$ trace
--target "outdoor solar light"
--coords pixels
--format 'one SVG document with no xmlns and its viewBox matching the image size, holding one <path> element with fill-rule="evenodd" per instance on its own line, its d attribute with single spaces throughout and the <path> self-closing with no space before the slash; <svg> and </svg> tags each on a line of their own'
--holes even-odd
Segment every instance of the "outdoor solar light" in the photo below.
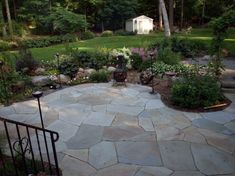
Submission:
<svg viewBox="0 0 235 176">
<path fill-rule="evenodd" d="M 59 88 L 62 88 L 61 78 L 59 77 L 61 76 L 60 73 L 59 65 L 60 67 L 59 53 L 57 53 L 56 52 L 55 57 L 57 60 L 57 64 L 58 74 L 57 75 L 59 83 Z"/>
<path fill-rule="evenodd" d="M 44 92 L 38 91 L 37 91 L 32 94 L 33 96 L 33 97 L 37 98 L 39 111 L 40 115 L 41 123 L 43 129 L 44 129 L 44 125 L 43 121 L 41 108 L 40 101 L 40 97 L 42 97 L 43 93 Z"/>
<path fill-rule="evenodd" d="M 154 94 L 155 93 L 154 90 L 154 79 L 153 66 L 153 61 L 154 53 L 152 52 L 151 51 L 150 56 L 151 60 L 150 58 L 151 62 L 151 72 L 152 86 L 151 84 L 152 89 L 150 93 L 150 94 Z"/>
</svg>

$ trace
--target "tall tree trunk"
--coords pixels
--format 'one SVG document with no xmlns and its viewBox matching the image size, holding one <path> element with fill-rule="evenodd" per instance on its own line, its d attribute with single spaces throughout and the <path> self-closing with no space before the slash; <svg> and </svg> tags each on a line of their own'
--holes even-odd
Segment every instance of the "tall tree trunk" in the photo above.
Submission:
<svg viewBox="0 0 235 176">
<path fill-rule="evenodd" d="M 84 29 L 86 33 L 87 30 L 87 8 L 85 8 L 85 28 Z"/>
<path fill-rule="evenodd" d="M 205 7 L 206 3 L 205 0 L 203 0 L 202 14 L 201 21 L 201 25 L 205 24 L 204 23 L 205 11 Z"/>
<path fill-rule="evenodd" d="M 13 2 L 14 16 L 15 21 L 17 18 L 16 5 L 16 4 L 15 0 L 11 1 Z"/>
<path fill-rule="evenodd" d="M 163 29 L 163 25 L 162 12 L 161 7 L 160 0 L 159 1 L 159 27 L 161 31 Z"/>
<path fill-rule="evenodd" d="M 169 0 L 169 23 L 171 32 L 173 32 L 174 28 L 174 4 L 173 0 Z"/>
<path fill-rule="evenodd" d="M 101 26 L 102 32 L 104 32 L 104 23 L 102 19 Z"/>
<path fill-rule="evenodd" d="M 6 29 L 6 25 L 4 20 L 3 9 L 2 7 L 3 3 L 0 3 L 0 25 L 2 29 L 2 36 L 5 38 L 7 36 Z"/>
<path fill-rule="evenodd" d="M 184 0 L 181 0 L 181 12 L 180 25 L 180 31 L 182 31 L 184 18 Z"/>
<path fill-rule="evenodd" d="M 161 8 L 163 16 L 164 25 L 164 29 L 165 35 L 166 37 L 170 37 L 171 35 L 171 31 L 170 30 L 168 17 L 165 5 L 164 0 L 160 0 Z"/>
<path fill-rule="evenodd" d="M 5 0 L 6 12 L 8 21 L 9 29 L 10 37 L 13 38 L 13 30 L 11 16 L 9 7 L 9 3 L 8 0 Z"/>
</svg>

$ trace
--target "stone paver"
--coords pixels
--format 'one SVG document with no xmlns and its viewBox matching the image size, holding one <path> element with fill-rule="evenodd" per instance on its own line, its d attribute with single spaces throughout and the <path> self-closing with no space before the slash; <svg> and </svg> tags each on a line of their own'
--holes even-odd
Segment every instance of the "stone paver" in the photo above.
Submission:
<svg viewBox="0 0 235 176">
<path fill-rule="evenodd" d="M 89 163 L 95 167 L 97 169 L 99 169 L 116 164 L 117 162 L 117 156 L 114 144 L 110 142 L 102 142 L 90 148 L 89 157 Z"/>
<path fill-rule="evenodd" d="M 162 164 L 161 158 L 160 156 L 159 147 L 153 142 L 117 142 L 116 144 L 118 157 L 118 161 L 122 163 L 129 164 L 135 164 L 145 166 L 161 166 Z"/>
<path fill-rule="evenodd" d="M 195 160 L 195 163 L 198 169 L 203 173 L 208 175 L 225 174 L 230 174 L 235 172 L 235 158 L 224 152 L 218 150 L 214 148 L 207 145 L 197 144 L 192 144 L 191 146 L 193 155 Z"/>
<path fill-rule="evenodd" d="M 115 117 L 115 115 L 113 114 L 98 112 L 91 112 L 87 118 L 82 122 L 85 124 L 93 125 L 102 126 L 109 126 L 111 125 L 113 120 Z"/>
<path fill-rule="evenodd" d="M 179 171 L 196 170 L 196 168 L 194 164 L 193 157 L 190 150 L 190 144 L 186 142 L 178 141 L 160 141 L 159 144 L 161 154 L 164 165 L 166 167 L 173 170 Z"/>
<path fill-rule="evenodd" d="M 87 163 L 71 157 L 67 156 L 65 156 L 61 163 L 61 167 L 63 174 L 63 175 L 68 176 L 88 176 L 92 175 L 96 173 L 96 170 L 88 164 Z"/>
<path fill-rule="evenodd" d="M 89 125 L 82 125 L 75 135 L 69 140 L 66 143 L 69 149 L 85 149 L 91 147 L 96 144 L 100 142 L 102 138 L 103 130 L 103 128 L 95 126 Z"/>
<path fill-rule="evenodd" d="M 121 164 L 117 164 L 119 165 L 110 166 L 112 167 L 105 168 L 99 171 L 98 172 L 95 176 L 133 176 L 136 171 L 137 167 L 138 166 L 131 165 Z"/>
<path fill-rule="evenodd" d="M 220 124 L 224 124 L 229 122 L 233 120 L 235 120 L 235 116 L 234 114 L 222 111 L 218 112 L 213 112 L 207 113 L 203 113 L 202 116 L 207 119 L 215 122 Z"/>
<path fill-rule="evenodd" d="M 173 171 L 163 167 L 157 167 L 145 166 L 143 167 L 139 170 L 135 176 L 168 176 L 172 174 L 173 172 Z"/>
<path fill-rule="evenodd" d="M 127 87 L 123 86 L 113 87 L 111 83 L 103 83 L 101 84 L 85 84 L 67 88 L 45 96 L 41 98 L 41 104 L 44 123 L 46 128 L 58 132 L 60 137 L 56 144 L 59 164 L 64 176 L 167 176 L 201 176 L 208 175 L 235 176 L 235 108 L 234 104 L 235 98 L 235 94 L 230 94 L 226 95 L 234 102 L 229 107 L 220 112 L 200 113 L 183 112 L 166 107 L 162 102 L 159 94 L 149 94 L 151 88 L 146 86 L 127 84 Z M 0 107 L 0 116 L 10 119 L 38 126 L 41 126 L 38 109 L 37 100 L 24 101 L 26 102 L 16 103 L 7 107 Z M 33 147 L 36 157 L 39 158 L 37 140 L 35 134 L 31 134 L 32 147 Z M 13 125 L 9 125 L 9 132 L 12 138 L 18 137 Z M 45 144 L 41 142 L 42 157 L 47 161 Z M 27 135 L 25 130 L 20 127 L 22 137 Z M 43 133 L 39 133 L 39 138 L 43 142 Z M 48 154 L 52 157 L 52 151 L 50 146 Z M 48 145 L 51 146 L 50 139 L 47 134 Z M 4 128 L 2 123 L 0 123 L 0 132 Z"/>
</svg>

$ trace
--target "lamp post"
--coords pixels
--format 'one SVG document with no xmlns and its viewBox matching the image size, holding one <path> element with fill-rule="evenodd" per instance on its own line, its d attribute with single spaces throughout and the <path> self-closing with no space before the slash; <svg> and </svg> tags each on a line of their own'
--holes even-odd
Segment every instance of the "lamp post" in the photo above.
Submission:
<svg viewBox="0 0 235 176">
<path fill-rule="evenodd" d="M 6 104 L 8 105 L 9 104 L 8 95 L 6 82 L 5 77 L 3 72 L 4 72 L 3 68 L 4 62 L 2 61 L 0 61 L 0 66 L 1 78 L 3 82 L 4 91 L 6 100 Z"/>
<path fill-rule="evenodd" d="M 56 60 L 57 58 L 57 62 L 58 76 L 57 74 L 59 83 L 59 88 L 62 88 L 61 80 L 60 75 L 61 77 L 60 73 L 59 64 L 60 66 L 59 53 L 56 53 L 55 56 Z"/>
<path fill-rule="evenodd" d="M 154 80 L 153 67 L 153 59 L 154 53 L 152 52 L 150 53 L 151 63 L 151 72 L 152 82 L 152 86 L 151 84 L 152 89 L 150 93 L 150 94 L 154 94 L 155 93 L 154 88 Z"/>
<path fill-rule="evenodd" d="M 37 91 L 32 94 L 33 96 L 33 97 L 37 98 L 39 110 L 41 123 L 43 129 L 44 129 L 44 125 L 43 121 L 41 108 L 40 101 L 40 97 L 42 97 L 43 93 L 44 92 L 38 91 Z"/>
</svg>

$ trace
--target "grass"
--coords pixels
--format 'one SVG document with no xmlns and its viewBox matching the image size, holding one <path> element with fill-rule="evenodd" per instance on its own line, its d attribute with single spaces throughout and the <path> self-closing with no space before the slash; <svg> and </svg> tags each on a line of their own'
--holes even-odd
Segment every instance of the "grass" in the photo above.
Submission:
<svg viewBox="0 0 235 176">
<path fill-rule="evenodd" d="M 163 32 L 157 32 L 159 33 L 155 33 L 147 35 L 125 36 L 100 37 L 97 37 L 93 39 L 71 43 L 68 43 L 69 47 L 81 49 L 79 50 L 95 50 L 99 48 L 107 48 L 114 49 L 112 48 L 133 47 L 146 47 L 153 42 L 159 41 L 163 39 L 164 35 Z M 48 47 L 42 48 L 35 48 L 31 49 L 33 56 L 38 60 L 42 60 L 49 61 L 53 59 L 54 59 L 54 55 L 58 52 L 58 53 L 62 53 L 65 52 L 66 45 L 64 44 L 59 44 L 61 45 L 56 45 Z M 204 42 L 208 47 L 212 38 L 212 30 L 207 28 L 196 28 L 192 30 L 190 34 L 180 33 L 182 34 L 176 34 L 176 36 Z M 228 34 L 229 34 L 227 39 L 226 39 L 224 43 L 224 47 L 228 49 L 230 55 L 235 56 L 235 29 L 233 28 L 234 29 L 229 29 Z"/>
</svg>

